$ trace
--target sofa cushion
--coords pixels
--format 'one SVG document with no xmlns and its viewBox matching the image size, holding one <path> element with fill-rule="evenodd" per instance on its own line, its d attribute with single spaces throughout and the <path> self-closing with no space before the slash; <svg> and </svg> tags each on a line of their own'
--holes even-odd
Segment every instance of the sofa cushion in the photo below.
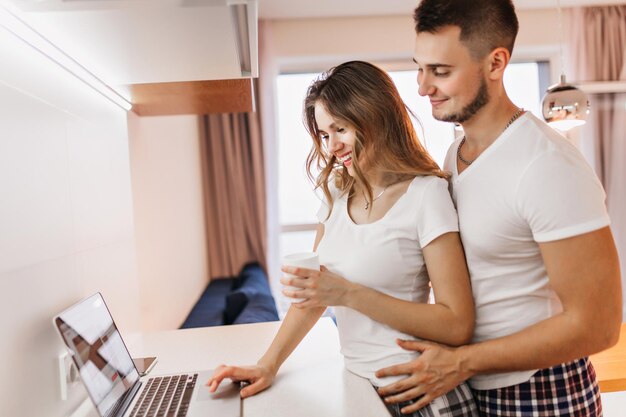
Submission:
<svg viewBox="0 0 626 417">
<path fill-rule="evenodd" d="M 191 311 L 181 327 L 182 328 L 188 328 L 218 326 L 225 324 L 224 319 L 224 311 L 226 307 L 226 299 L 228 295 L 232 290 L 234 283 L 234 279 L 214 279 L 209 284 Z"/>
<path fill-rule="evenodd" d="M 255 262 L 244 267 L 235 283 L 233 291 L 226 298 L 226 304 L 224 312 L 224 318 L 225 324 L 240 324 L 257 322 L 276 321 L 279 319 L 274 299 L 271 293 L 266 275 L 260 265 Z"/>
</svg>

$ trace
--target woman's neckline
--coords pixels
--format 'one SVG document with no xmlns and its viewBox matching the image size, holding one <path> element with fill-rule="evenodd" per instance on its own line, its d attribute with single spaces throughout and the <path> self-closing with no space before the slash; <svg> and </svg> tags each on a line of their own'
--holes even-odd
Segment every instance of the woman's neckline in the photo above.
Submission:
<svg viewBox="0 0 626 417">
<path fill-rule="evenodd" d="M 350 214 L 349 209 L 349 198 L 346 194 L 345 200 L 345 207 L 344 212 L 348 219 L 351 224 L 355 226 L 364 226 L 373 225 L 378 223 L 384 220 L 388 215 L 399 203 L 408 193 L 411 188 L 416 180 L 421 176 L 417 176 L 411 179 L 407 187 L 403 193 L 398 197 L 384 214 L 379 218 L 371 222 L 365 223 L 359 223 L 355 222 Z"/>
</svg>

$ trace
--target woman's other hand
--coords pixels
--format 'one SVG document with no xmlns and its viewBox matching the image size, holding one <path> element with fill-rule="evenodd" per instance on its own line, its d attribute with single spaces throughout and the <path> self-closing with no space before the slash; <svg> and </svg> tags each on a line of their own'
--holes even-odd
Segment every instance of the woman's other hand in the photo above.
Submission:
<svg viewBox="0 0 626 417">
<path fill-rule="evenodd" d="M 286 297 L 305 299 L 300 302 L 295 302 L 291 305 L 298 308 L 303 308 L 347 305 L 347 300 L 351 290 L 355 284 L 338 275 L 331 272 L 322 264 L 320 271 L 303 268 L 288 266 L 284 266 L 280 269 L 285 273 L 297 276 L 283 276 L 280 281 L 283 285 L 299 288 L 296 290 L 284 288 L 282 292 Z"/>
<path fill-rule="evenodd" d="M 250 397 L 268 388 L 274 381 L 276 373 L 272 371 L 269 367 L 261 365 L 247 366 L 238 367 L 238 366 L 219 365 L 215 370 L 213 374 L 206 384 L 209 388 L 209 392 L 215 392 L 221 383 L 226 377 L 235 382 L 247 381 L 249 385 L 240 390 L 240 394 L 241 398 Z"/>
</svg>

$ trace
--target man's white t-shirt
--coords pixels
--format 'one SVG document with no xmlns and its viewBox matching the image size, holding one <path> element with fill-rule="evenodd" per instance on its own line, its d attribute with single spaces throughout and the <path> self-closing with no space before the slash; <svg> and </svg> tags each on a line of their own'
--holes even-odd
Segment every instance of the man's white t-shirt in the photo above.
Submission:
<svg viewBox="0 0 626 417">
<path fill-rule="evenodd" d="M 429 280 L 421 249 L 439 236 L 448 232 L 458 231 L 458 220 L 448 190 L 448 181 L 434 176 L 415 177 L 406 191 L 380 220 L 370 224 L 355 224 L 349 216 L 346 196 L 340 196 L 337 188 L 331 188 L 334 204 L 329 218 L 327 204 L 323 203 L 318 213 L 319 222 L 324 223 L 324 235 L 317 249 L 321 264 L 340 276 L 400 299 L 420 303 L 428 302 Z M 411 340 L 415 338 L 374 320 L 354 310 L 343 307 L 336 307 L 336 315 L 342 353 L 348 370 L 371 381 L 376 386 L 386 385 L 404 377 L 375 378 L 374 373 L 379 369 L 409 361 L 417 357 L 419 353 L 402 350 L 396 343 L 397 338 Z"/>
<path fill-rule="evenodd" d="M 473 343 L 480 342 L 512 334 L 561 312 L 561 303 L 550 285 L 538 244 L 579 235 L 605 227 L 610 223 L 605 204 L 605 193 L 597 177 L 578 150 L 563 137 L 527 111 L 514 123 L 468 167 L 459 176 L 456 164 L 456 154 L 460 140 L 452 144 L 446 157 L 444 169 L 452 173 L 451 184 L 452 196 L 458 212 L 461 237 L 466 255 L 476 307 L 477 319 Z M 470 385 L 476 389 L 494 389 L 526 382 L 536 370 L 520 372 L 480 375 L 471 378 Z"/>
</svg>

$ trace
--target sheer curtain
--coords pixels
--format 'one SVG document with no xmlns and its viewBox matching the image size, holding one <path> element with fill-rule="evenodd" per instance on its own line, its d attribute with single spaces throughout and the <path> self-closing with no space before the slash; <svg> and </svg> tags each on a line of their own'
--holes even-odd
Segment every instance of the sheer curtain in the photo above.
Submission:
<svg viewBox="0 0 626 417">
<path fill-rule="evenodd" d="M 231 277 L 238 274 L 243 266 L 249 262 L 259 262 L 265 269 L 267 240 L 266 223 L 266 203 L 263 148 L 258 117 L 258 113 L 248 113 L 216 114 L 205 115 L 201 120 L 203 168 L 204 175 L 209 267 L 210 279 Z"/>
<path fill-rule="evenodd" d="M 596 171 L 603 184 L 607 194 L 607 204 L 612 223 L 612 228 L 620 256 L 623 284 L 626 276 L 626 93 L 590 94 L 591 113 L 588 121 L 581 133 L 581 149 Z M 626 80 L 626 5 L 578 8 L 572 10 L 570 45 L 574 79 L 581 81 L 609 81 Z M 626 319 L 626 307 L 623 318 Z"/>
</svg>

